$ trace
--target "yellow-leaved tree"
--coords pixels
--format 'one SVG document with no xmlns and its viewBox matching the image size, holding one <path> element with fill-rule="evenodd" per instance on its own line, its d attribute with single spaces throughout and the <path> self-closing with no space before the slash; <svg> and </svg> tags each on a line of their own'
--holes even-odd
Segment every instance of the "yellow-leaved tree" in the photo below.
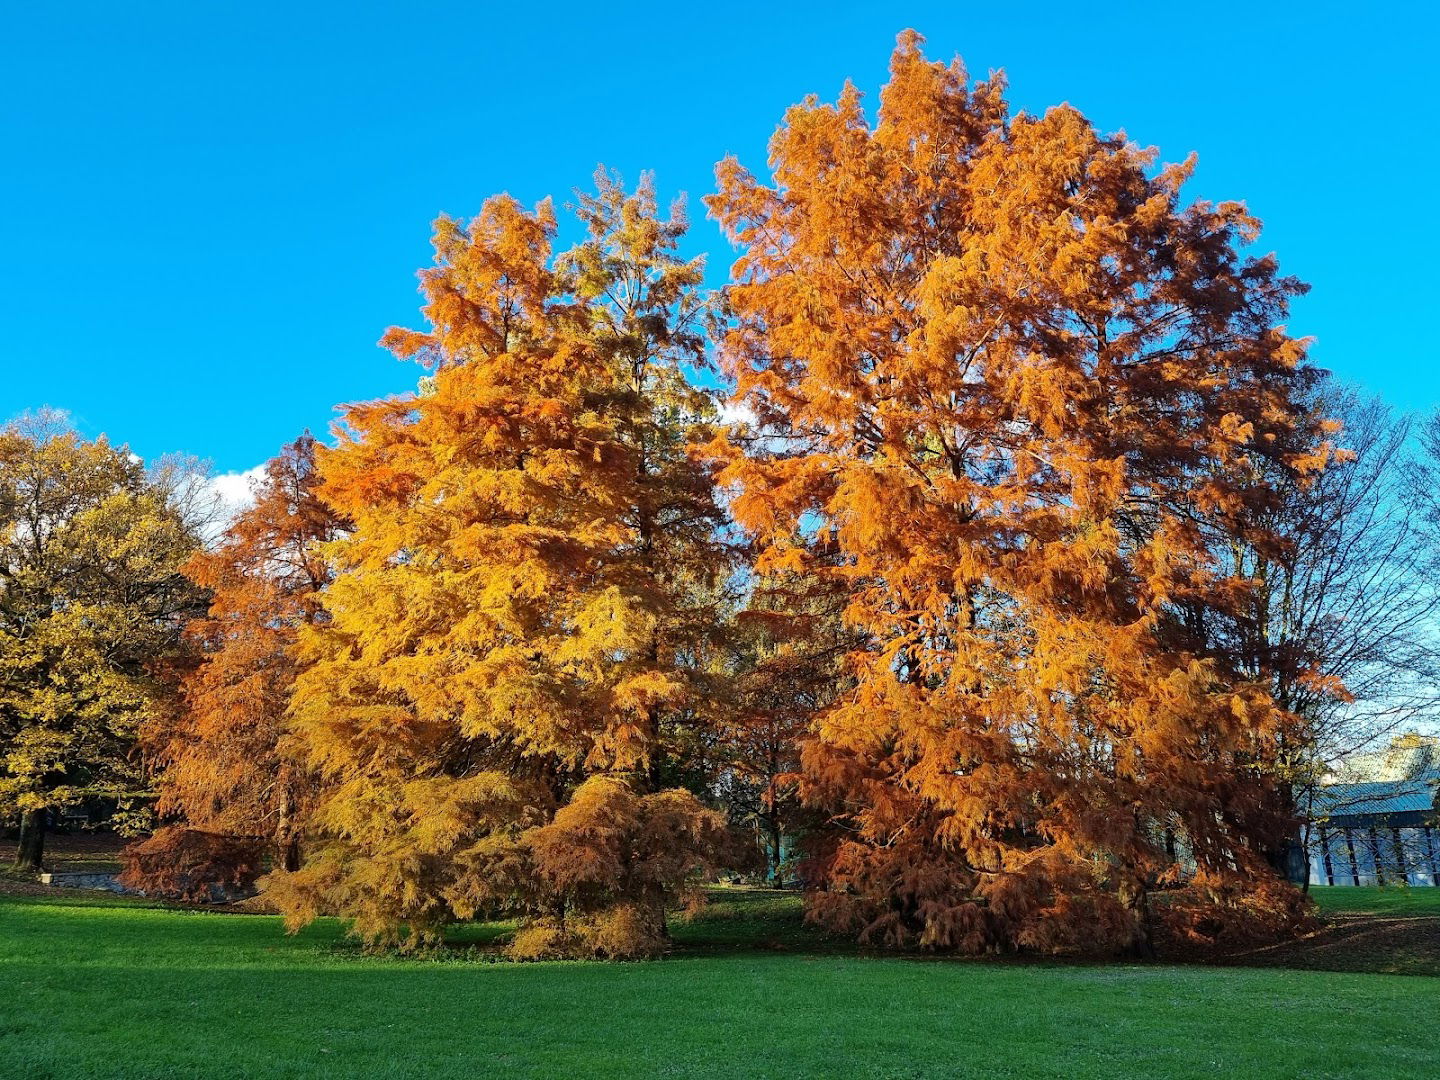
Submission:
<svg viewBox="0 0 1440 1080">
<path fill-rule="evenodd" d="M 663 947 L 666 905 L 676 901 L 696 871 L 715 865 L 729 843 L 725 820 L 687 791 L 660 787 L 678 721 L 698 715 L 717 582 L 728 568 L 710 478 L 686 451 L 691 438 L 706 435 L 715 408 L 685 377 L 703 359 L 701 265 L 677 255 L 684 215 L 660 216 L 648 177 L 632 194 L 602 171 L 597 192 L 576 206 L 589 237 L 572 251 L 553 256 L 554 213 L 547 201 L 531 212 L 508 196 L 491 197 L 472 221 L 437 220 L 434 267 L 421 273 L 430 331 L 390 330 L 383 344 L 433 370 L 418 394 L 347 407 L 338 447 L 319 453 L 320 495 L 355 528 L 325 549 L 337 575 L 322 598 L 328 618 L 305 627 L 291 721 L 295 749 L 321 777 L 313 854 L 298 873 L 272 876 L 268 889 L 296 925 L 320 911 L 338 911 L 369 941 L 411 947 L 438 939 L 448 921 L 502 909 L 526 914 L 515 955 L 643 955 Z"/>
<path fill-rule="evenodd" d="M 114 807 L 143 799 L 145 780 L 133 751 L 140 726 L 168 710 L 174 690 L 170 668 L 180 652 L 180 629 L 185 618 L 203 607 L 203 593 L 181 573 L 181 566 L 199 544 L 197 531 L 164 473 L 153 474 L 124 447 L 79 436 L 61 413 L 46 412 L 0 427 L 0 820 L 19 815 L 22 827 L 16 863 L 31 870 L 41 866 L 50 814 L 87 801 Z"/>
</svg>

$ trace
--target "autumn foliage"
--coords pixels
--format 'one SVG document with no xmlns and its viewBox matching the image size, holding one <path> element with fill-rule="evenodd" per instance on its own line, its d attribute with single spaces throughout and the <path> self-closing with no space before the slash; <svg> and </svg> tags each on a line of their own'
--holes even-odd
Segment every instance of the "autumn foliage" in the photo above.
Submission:
<svg viewBox="0 0 1440 1080">
<path fill-rule="evenodd" d="M 853 686 L 844 666 L 848 652 L 858 644 L 859 636 L 842 622 L 847 592 L 834 580 L 814 574 L 783 573 L 754 579 L 748 586 L 745 605 L 737 611 L 729 643 L 728 693 L 714 732 L 719 767 L 715 788 L 734 820 L 753 831 L 764 860 L 764 879 L 777 883 L 793 882 L 806 855 L 802 838 L 813 835 L 820 816 L 800 798 L 800 753 L 816 718 Z"/>
<path fill-rule="evenodd" d="M 472 219 L 435 222 L 434 265 L 421 273 L 426 330 L 390 329 L 381 344 L 428 369 L 415 392 L 346 406 L 330 447 L 302 439 L 271 465 L 254 505 L 186 572 L 214 598 L 187 636 L 199 653 L 178 710 L 149 724 L 168 828 L 134 850 L 131 880 L 182 893 L 255 875 L 269 851 L 265 891 L 295 927 L 324 912 L 343 915 L 367 943 L 412 948 L 441 941 L 447 923 L 489 915 L 520 916 L 511 956 L 639 958 L 665 948 L 667 912 L 694 899 L 696 882 L 763 860 L 772 878 L 791 874 L 800 847 L 812 917 L 880 945 L 968 951 L 1149 951 L 1158 931 L 1189 941 L 1274 933 L 1294 925 L 1303 907 L 1280 875 L 1293 814 L 1279 767 L 1301 724 L 1270 697 L 1268 676 L 1207 625 L 1243 626 L 1256 589 L 1232 551 L 1284 557 L 1275 506 L 1327 465 L 1329 425 L 1305 404 L 1306 346 L 1283 327 L 1301 285 L 1249 250 L 1260 226 L 1241 203 L 1187 202 L 1180 193 L 1195 161 L 1171 166 L 1064 105 L 1037 116 L 1010 110 L 1001 79 L 926 60 L 914 33 L 902 35 L 873 120 L 852 85 L 831 105 L 812 98 L 786 113 L 763 178 L 727 158 L 706 206 L 739 251 L 728 286 L 708 295 L 700 260 L 686 258 L 683 208 L 661 212 L 648 176 L 632 192 L 604 170 L 571 209 L 580 242 L 556 252 L 557 212 L 497 195 Z"/>
<path fill-rule="evenodd" d="M 1322 465 L 1324 450 L 1294 398 L 1305 347 L 1280 327 L 1297 283 L 1279 275 L 1273 258 L 1242 255 L 1259 226 L 1241 204 L 1182 203 L 1179 192 L 1194 162 L 1153 170 L 1153 153 L 1096 130 L 1068 105 L 1037 116 L 1010 113 L 999 76 L 972 84 L 961 66 L 926 62 L 915 34 L 902 37 L 873 127 L 853 86 L 833 106 L 810 101 L 791 110 L 772 142 L 769 184 L 727 159 L 708 206 L 742 250 L 727 294 L 738 319 L 721 346 L 725 365 L 754 424 L 715 443 L 737 519 L 763 542 L 757 568 L 830 574 L 851 590 L 846 619 L 867 637 L 850 661 L 857 688 L 823 714 L 803 756 L 807 797 L 831 810 L 838 831 L 812 901 L 814 915 L 879 942 L 959 949 L 1146 947 L 1149 890 L 1180 875 L 1174 837 L 1206 876 L 1228 882 L 1268 880 L 1271 848 L 1288 824 L 1272 801 L 1265 770 L 1292 719 L 1177 618 L 1181 605 L 1232 605 L 1251 583 L 1225 576 L 1206 544 L 1214 531 L 1253 535 L 1254 509 L 1274 496 L 1249 466 L 1263 459 L 1294 475 Z M 816 559 L 817 537 L 840 548 L 839 562 Z"/>
<path fill-rule="evenodd" d="M 264 846 L 254 838 L 207 831 L 172 824 L 163 826 L 152 835 L 127 847 L 124 852 L 124 865 L 118 880 L 125 887 L 152 896 L 202 903 L 227 899 L 251 886 L 264 870 Z"/>
<path fill-rule="evenodd" d="M 160 475 L 149 471 L 123 446 L 79 436 L 60 413 L 28 417 L 0 428 L 0 814 L 19 816 L 22 826 L 17 862 L 29 870 L 41 867 L 49 816 L 58 809 L 104 800 L 123 809 L 144 797 L 145 777 L 132 753 L 138 731 L 172 706 L 173 682 L 168 676 L 181 655 L 179 629 L 201 604 L 201 595 L 179 570 L 199 540 Z"/>
<path fill-rule="evenodd" d="M 344 522 L 316 498 L 315 439 L 305 434 L 267 465 L 250 507 L 233 522 L 213 549 L 194 555 L 181 569 L 211 597 L 208 612 L 186 628 L 195 659 L 183 677 L 178 707 L 163 712 L 142 731 L 142 741 L 161 783 L 155 810 L 165 825 L 150 838 L 128 849 L 124 883 L 154 893 L 205 897 L 213 886 L 241 887 L 255 880 L 267 855 L 279 866 L 298 868 L 301 830 L 313 793 L 314 777 L 284 746 L 286 712 L 301 663 L 295 652 L 298 632 L 321 616 L 319 594 L 329 581 L 329 568 L 317 546 L 340 534 Z"/>
<path fill-rule="evenodd" d="M 349 407 L 339 447 L 321 453 L 322 497 L 354 522 L 354 533 L 327 548 L 338 575 L 323 597 L 328 620 L 307 630 L 293 708 L 293 735 L 325 787 L 315 813 L 316 856 L 298 873 L 272 880 L 271 892 L 297 920 L 330 908 L 351 916 L 364 937 L 409 945 L 432 941 L 449 920 L 518 907 L 532 917 L 517 954 L 581 951 L 621 956 L 653 951 L 664 942 L 664 910 L 695 872 L 715 865 L 723 849 L 724 819 L 687 791 L 661 788 L 669 720 L 694 708 L 714 589 L 727 557 L 715 534 L 721 520 L 707 473 L 686 451 L 714 413 L 708 397 L 687 384 L 683 366 L 701 362 L 699 266 L 674 254 L 684 219 L 658 216 L 648 181 L 630 195 L 602 173 L 598 192 L 577 207 L 590 238 L 560 258 L 551 255 L 554 213 L 497 196 L 468 224 L 442 217 L 435 228 L 436 266 L 422 275 L 431 331 L 392 330 L 384 341 L 401 356 L 419 358 L 435 371 L 417 395 Z"/>
</svg>

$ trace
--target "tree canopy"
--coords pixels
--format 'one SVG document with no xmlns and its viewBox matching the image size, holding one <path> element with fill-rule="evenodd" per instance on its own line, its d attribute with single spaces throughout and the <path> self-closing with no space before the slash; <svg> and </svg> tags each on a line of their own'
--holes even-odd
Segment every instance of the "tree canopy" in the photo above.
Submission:
<svg viewBox="0 0 1440 1080">
<path fill-rule="evenodd" d="M 929 63 L 912 33 L 901 38 L 873 127 L 851 85 L 832 106 L 811 100 L 790 110 L 772 141 L 769 184 L 727 159 L 707 205 L 742 250 L 727 294 L 737 320 L 721 346 L 736 398 L 755 418 L 748 434 L 716 441 L 737 520 L 761 539 L 758 569 L 821 572 L 847 583 L 849 620 L 868 640 L 851 658 L 856 690 L 822 713 L 804 756 L 806 791 L 833 812 L 837 838 L 819 871 L 816 913 L 877 940 L 969 949 L 1073 944 L 1081 936 L 1144 948 L 1147 887 L 1179 869 L 1164 836 L 1178 832 L 1203 876 L 1261 884 L 1285 808 L 1272 805 L 1264 768 L 1294 717 L 1179 619 L 1183 604 L 1228 607 L 1251 586 L 1211 558 L 1207 525 L 1267 545 L 1253 510 L 1276 496 L 1253 462 L 1299 477 L 1325 462 L 1323 438 L 1297 400 L 1305 345 L 1282 330 L 1288 300 L 1302 289 L 1269 258 L 1243 254 L 1260 227 L 1240 203 L 1182 203 L 1179 191 L 1194 162 L 1153 170 L 1154 153 L 1099 132 L 1072 106 L 1012 115 L 998 75 L 973 84 L 960 64 Z M 840 560 L 814 558 L 818 539 L 839 549 Z"/>
<path fill-rule="evenodd" d="M 768 176 L 726 158 L 705 206 L 739 251 L 725 286 L 707 291 L 703 260 L 689 257 L 683 201 L 663 211 L 648 174 L 632 190 L 603 168 L 561 221 L 553 205 L 492 196 L 472 219 L 438 218 L 421 284 L 425 329 L 390 328 L 380 344 L 425 368 L 414 392 L 344 406 L 329 446 L 305 436 L 270 463 L 250 505 L 202 552 L 189 506 L 198 489 L 67 430 L 0 434 L 0 809 L 32 811 L 140 788 L 139 732 L 165 828 L 131 851 L 130 883 L 190 895 L 259 876 L 292 927 L 338 913 L 370 944 L 413 948 L 439 942 L 448 923 L 492 913 L 520 917 L 512 956 L 647 956 L 665 948 L 668 913 L 722 869 L 803 875 L 811 917 L 876 943 L 948 950 L 1149 951 L 1156 926 L 1202 938 L 1235 919 L 1272 930 L 1297 925 L 1302 903 L 1284 881 L 1298 823 L 1295 787 L 1357 671 L 1372 698 L 1432 671 L 1433 648 L 1411 629 L 1433 613 L 1426 533 L 1395 531 L 1381 483 L 1406 436 L 1379 414 L 1347 409 L 1355 437 L 1379 451 L 1337 454 L 1326 384 L 1285 322 L 1302 285 L 1254 248 L 1261 225 L 1242 203 L 1186 200 L 1194 159 L 1171 165 L 1064 105 L 1036 115 L 1010 109 L 1003 79 L 927 60 L 914 33 L 902 34 L 873 118 L 855 88 L 792 107 L 771 141 Z M 1366 619 L 1337 636 L 1326 589 Z"/>
<path fill-rule="evenodd" d="M 314 791 L 314 778 L 285 747 L 286 716 L 300 663 L 295 651 L 299 630 L 321 616 L 320 592 L 330 581 L 330 568 L 318 545 L 338 538 L 345 524 L 316 496 L 315 439 L 307 434 L 285 448 L 267 467 L 252 493 L 253 501 L 233 520 L 212 549 L 194 553 L 181 569 L 210 598 L 207 613 L 190 621 L 185 632 L 192 655 L 183 674 L 177 705 L 151 720 L 140 737 L 160 782 L 155 811 L 167 825 L 130 851 L 125 883 L 162 894 L 207 895 L 211 887 L 246 885 L 259 874 L 267 848 L 281 868 L 297 870 L 302 829 Z"/>
<path fill-rule="evenodd" d="M 652 951 L 664 937 L 664 908 L 696 868 L 713 863 L 726 835 L 723 817 L 683 790 L 656 789 L 667 755 L 667 720 L 695 708 L 715 585 L 728 557 L 715 533 L 721 516 L 705 469 L 688 456 L 687 443 L 714 415 L 710 397 L 687 383 L 684 367 L 701 362 L 699 265 L 675 254 L 684 218 L 659 216 L 648 179 L 632 194 L 602 173 L 597 195 L 582 197 L 577 211 L 590 236 L 571 252 L 552 258 L 553 212 L 548 203 L 528 211 L 508 197 L 491 198 L 468 224 L 442 217 L 435 225 L 436 266 L 422 274 L 430 332 L 391 330 L 385 344 L 435 371 L 420 394 L 349 407 L 339 446 L 319 454 L 322 498 L 353 522 L 353 533 L 327 547 L 337 575 L 322 599 L 327 618 L 301 633 L 307 668 L 296 682 L 293 729 L 309 764 L 326 782 L 313 820 L 322 843 L 305 868 L 270 887 L 296 920 L 333 907 L 371 939 L 423 944 L 449 919 L 519 903 L 533 918 L 514 948 L 523 955 L 580 950 L 615 955 Z"/>
<path fill-rule="evenodd" d="M 199 544 L 194 528 L 169 500 L 170 488 L 149 478 L 142 464 L 122 447 L 80 437 L 58 415 L 28 417 L 0 430 L 0 808 L 22 813 L 25 827 L 18 858 L 23 865 L 39 867 L 48 813 L 90 798 L 132 799 L 145 793 L 145 777 L 131 751 L 140 726 L 166 708 L 171 684 L 164 669 L 177 657 L 180 627 L 201 597 L 179 568 Z"/>
</svg>

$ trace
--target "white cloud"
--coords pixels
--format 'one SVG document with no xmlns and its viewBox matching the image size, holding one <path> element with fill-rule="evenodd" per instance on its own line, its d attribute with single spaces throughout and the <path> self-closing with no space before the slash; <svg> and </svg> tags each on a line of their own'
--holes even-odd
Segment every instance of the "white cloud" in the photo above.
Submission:
<svg viewBox="0 0 1440 1080">
<path fill-rule="evenodd" d="M 722 402 L 719 407 L 719 419 L 722 425 L 733 426 L 737 424 L 753 424 L 756 419 L 756 415 L 752 407 L 742 402 L 727 401 Z"/>
<path fill-rule="evenodd" d="M 227 524 L 251 505 L 254 499 L 254 487 L 264 475 L 265 465 L 261 464 L 240 472 L 219 473 L 209 478 L 208 484 L 218 504 L 223 523 Z"/>
</svg>

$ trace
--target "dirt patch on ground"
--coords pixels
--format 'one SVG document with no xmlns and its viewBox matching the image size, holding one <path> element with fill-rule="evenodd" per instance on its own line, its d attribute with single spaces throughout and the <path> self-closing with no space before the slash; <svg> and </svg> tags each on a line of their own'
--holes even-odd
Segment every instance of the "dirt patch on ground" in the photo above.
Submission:
<svg viewBox="0 0 1440 1080">
<path fill-rule="evenodd" d="M 86 889 L 57 887 L 41 884 L 35 875 L 22 875 L 7 868 L 0 872 L 0 894 L 14 896 L 84 900 L 114 900 L 117 894 L 109 891 Z"/>
</svg>

